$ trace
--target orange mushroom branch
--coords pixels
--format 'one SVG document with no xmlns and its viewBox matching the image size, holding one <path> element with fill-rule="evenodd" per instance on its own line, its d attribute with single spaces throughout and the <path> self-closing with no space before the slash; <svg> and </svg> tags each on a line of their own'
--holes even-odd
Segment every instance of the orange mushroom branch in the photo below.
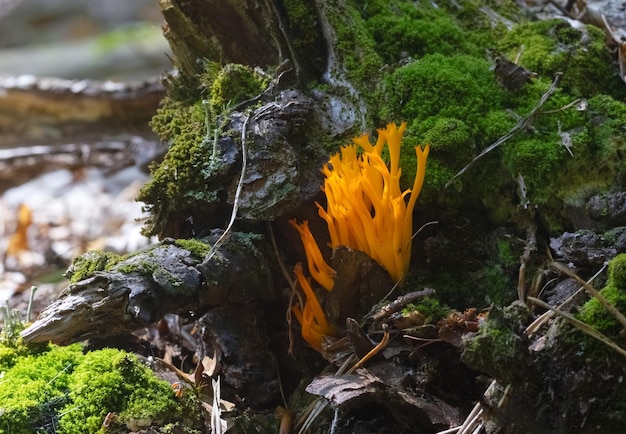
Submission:
<svg viewBox="0 0 626 434">
<path fill-rule="evenodd" d="M 299 233 L 305 250 L 309 271 L 315 280 L 323 287 L 329 291 L 333 288 L 335 271 L 327 264 L 308 226 L 308 221 L 304 221 L 302 224 L 298 224 L 294 218 L 288 221 Z"/>
<path fill-rule="evenodd" d="M 306 342 L 318 351 L 321 351 L 321 342 L 323 336 L 332 336 L 336 334 L 335 330 L 327 321 L 322 308 L 308 281 L 303 274 L 301 263 L 297 263 L 294 269 L 298 282 L 306 297 L 306 301 L 303 307 L 296 304 L 291 308 L 302 328 L 302 335 Z"/>
</svg>

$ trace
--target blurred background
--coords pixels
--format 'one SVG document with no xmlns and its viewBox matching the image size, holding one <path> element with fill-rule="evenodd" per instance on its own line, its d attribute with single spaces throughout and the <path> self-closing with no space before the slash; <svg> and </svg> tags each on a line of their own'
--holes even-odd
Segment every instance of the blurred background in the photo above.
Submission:
<svg viewBox="0 0 626 434">
<path fill-rule="evenodd" d="M 57 0 L 53 1 L 39 0 L 0 0 L 0 74 L 15 76 L 25 74 L 72 79 L 120 80 L 125 81 L 141 80 L 161 74 L 169 69 L 171 65 L 167 56 L 169 47 L 161 31 L 162 18 L 157 0 Z"/>
<path fill-rule="evenodd" d="M 89 250 L 100 249 L 122 254 L 139 249 L 155 241 L 141 236 L 142 205 L 134 200 L 141 185 L 148 179 L 148 164 L 165 150 L 150 131 L 148 123 L 164 93 L 158 78 L 171 69 L 169 45 L 161 33 L 162 17 L 157 0 L 0 0 L 0 304 L 9 299 L 12 308 L 21 308 L 32 286 L 38 286 L 35 311 L 42 307 L 67 284 L 62 275 L 73 258 Z"/>
</svg>

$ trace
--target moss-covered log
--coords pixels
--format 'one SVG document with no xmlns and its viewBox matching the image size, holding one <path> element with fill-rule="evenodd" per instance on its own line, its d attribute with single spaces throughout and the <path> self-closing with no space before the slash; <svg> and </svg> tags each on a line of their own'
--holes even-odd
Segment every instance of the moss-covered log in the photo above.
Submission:
<svg viewBox="0 0 626 434">
<path fill-rule="evenodd" d="M 42 312 L 36 322 L 22 333 L 25 339 L 32 342 L 50 341 L 60 344 L 66 344 L 87 339 L 121 335 L 148 325 L 160 319 L 167 313 L 187 314 L 193 312 L 197 314 L 211 307 L 232 303 L 255 303 L 272 300 L 275 296 L 272 278 L 266 255 L 255 246 L 255 242 L 262 245 L 261 237 L 233 233 L 224 246 L 205 264 L 201 252 L 208 252 L 208 246 L 200 242 L 165 240 L 160 244 L 143 251 L 123 257 L 92 252 L 76 259 L 68 273 L 71 283 L 56 302 L 52 304 Z M 242 289 L 236 277 L 246 274 L 246 286 Z"/>
</svg>

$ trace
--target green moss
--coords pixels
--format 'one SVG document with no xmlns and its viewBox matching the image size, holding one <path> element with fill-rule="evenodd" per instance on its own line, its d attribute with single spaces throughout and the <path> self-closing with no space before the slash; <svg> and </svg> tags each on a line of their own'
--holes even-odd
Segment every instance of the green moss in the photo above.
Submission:
<svg viewBox="0 0 626 434">
<path fill-rule="evenodd" d="M 217 193 L 207 189 L 208 179 L 220 167 L 210 158 L 213 152 L 213 144 L 206 140 L 207 135 L 204 109 L 200 100 L 191 105 L 166 99 L 152 120 L 151 126 L 162 139 L 170 143 L 170 149 L 160 164 L 151 166 L 152 178 L 141 190 L 137 199 L 146 203 L 151 215 L 144 230 L 146 234 L 153 235 L 167 232 L 168 221 L 173 220 L 183 221 L 196 211 L 201 212 L 218 200 Z"/>
<path fill-rule="evenodd" d="M 70 401 L 67 393 L 71 375 L 75 368 L 82 361 L 83 355 L 79 344 L 66 347 L 53 346 L 49 351 L 36 355 L 24 355 L 15 361 L 14 365 L 4 373 L 0 386 L 0 433 L 24 434 L 45 431 L 56 426 L 61 409 Z"/>
<path fill-rule="evenodd" d="M 311 2 L 302 0 L 286 0 L 282 2 L 287 14 L 288 27 L 291 35 L 295 36 L 290 42 L 295 52 L 303 54 L 305 53 L 316 55 L 315 51 L 319 48 L 320 39 L 319 27 L 316 17 L 316 11 Z"/>
<path fill-rule="evenodd" d="M 421 122 L 414 121 L 410 126 L 409 134 L 405 136 L 405 145 L 422 144 L 429 144 L 431 148 L 431 152 L 439 158 L 443 158 L 449 163 L 463 163 L 474 156 L 476 152 L 474 134 L 474 129 L 461 120 L 444 116 L 434 116 L 428 118 Z"/>
<path fill-rule="evenodd" d="M 210 250 L 211 246 L 203 241 L 195 239 L 177 239 L 174 244 L 190 252 L 195 258 L 199 260 L 203 260 Z"/>
<path fill-rule="evenodd" d="M 485 146 L 485 134 L 483 130 L 494 125 L 497 121 L 490 118 L 486 121 L 483 113 L 490 112 L 501 103 L 504 93 L 497 85 L 486 60 L 462 54 L 447 56 L 432 54 L 397 69 L 386 78 L 384 85 L 384 103 L 381 112 L 384 119 L 412 119 L 409 125 L 400 161 L 403 169 L 402 186 L 407 189 L 412 185 L 415 174 L 416 158 L 413 149 L 414 145 L 430 143 L 431 147 L 426 173 L 424 189 L 417 205 L 428 208 L 456 208 L 463 197 L 457 194 L 450 194 L 444 187 L 454 174 L 470 161 L 480 148 Z"/>
<path fill-rule="evenodd" d="M 178 222 L 216 213 L 214 208 L 219 202 L 219 192 L 208 188 L 209 184 L 228 173 L 232 165 L 223 161 L 217 140 L 227 134 L 220 132 L 220 118 L 233 106 L 256 96 L 266 88 L 267 80 L 245 65 L 229 64 L 220 69 L 213 63 L 207 61 L 205 71 L 199 78 L 200 83 L 195 99 L 180 95 L 181 100 L 166 96 L 151 123 L 151 127 L 162 140 L 170 144 L 170 149 L 160 164 L 151 165 L 152 178 L 140 191 L 137 200 L 144 202 L 151 215 L 146 222 L 144 233 L 150 235 L 186 236 L 170 226 L 179 227 Z M 208 101 L 205 107 L 201 90 L 207 93 L 204 97 Z"/>
<path fill-rule="evenodd" d="M 512 179 L 516 179 L 518 174 L 522 175 L 530 197 L 534 203 L 543 203 L 550 198 L 551 191 L 548 187 L 552 184 L 556 170 L 568 155 L 564 147 L 560 145 L 558 136 L 556 135 L 546 138 L 525 137 L 515 141 L 508 146 L 503 146 L 503 162 L 509 170 Z"/>
<path fill-rule="evenodd" d="M 83 362 L 75 370 L 68 388 L 68 395 L 72 402 L 66 406 L 59 421 L 59 425 L 63 433 L 81 433 L 98 431 L 106 414 L 111 411 L 116 413 L 119 423 L 130 425 L 137 429 L 145 428 L 153 424 L 158 425 L 168 420 L 175 420 L 183 415 L 181 402 L 177 401 L 168 383 L 157 379 L 149 369 L 138 362 L 137 357 L 114 349 L 105 349 L 85 354 Z"/>
<path fill-rule="evenodd" d="M 376 50 L 387 63 L 394 64 L 413 58 L 435 53 L 450 55 L 470 52 L 477 47 L 468 40 L 469 36 L 446 9 L 429 4 L 422 4 L 417 8 L 411 2 L 393 1 L 391 2 L 380 2 L 376 5 L 368 5 L 363 14 L 367 17 L 366 26 L 376 45 Z"/>
<path fill-rule="evenodd" d="M 156 262 L 152 262 L 144 261 L 138 260 L 140 261 L 129 261 L 122 264 L 115 268 L 115 271 L 126 274 L 138 273 L 144 275 L 150 275 L 158 270 L 158 266 Z"/>
<path fill-rule="evenodd" d="M 533 371 L 528 369 L 530 361 L 527 345 L 521 336 L 525 324 L 531 316 L 527 307 L 522 302 L 516 302 L 503 309 L 494 306 L 490 311 L 486 324 L 480 327 L 479 332 L 465 339 L 463 348 L 462 361 L 472 368 L 489 374 L 504 384 L 517 383 L 523 380 L 523 375 L 529 375 Z"/>
<path fill-rule="evenodd" d="M 260 94 L 266 88 L 268 83 L 267 79 L 262 77 L 249 67 L 239 64 L 227 64 L 219 71 L 210 87 L 209 103 L 212 109 L 212 113 L 218 113 L 223 112 L 226 107 L 235 103 L 242 102 L 252 98 Z"/>
<path fill-rule="evenodd" d="M 114 270 L 127 274 L 135 272 L 142 274 L 149 274 L 154 271 L 156 264 L 143 261 L 131 261 L 132 258 L 138 256 L 139 252 L 135 252 L 124 255 L 119 255 L 109 252 L 95 251 L 91 251 L 75 258 L 65 274 L 71 283 L 76 283 L 89 277 L 100 271 L 104 272 Z"/>
<path fill-rule="evenodd" d="M 561 85 L 577 96 L 588 96 L 598 93 L 610 94 L 616 92 L 624 95 L 623 85 L 620 81 L 612 60 L 612 55 L 605 43 L 604 32 L 593 26 L 587 26 L 582 30 L 572 28 L 570 24 L 563 20 L 553 20 L 528 22 L 516 26 L 499 40 L 497 46 L 508 58 L 513 59 L 524 46 L 519 63 L 542 76 L 551 79 L 558 71 L 563 73 Z"/>
<path fill-rule="evenodd" d="M 403 309 L 403 313 L 406 314 L 412 311 L 417 311 L 421 313 L 425 319 L 425 324 L 432 324 L 447 316 L 450 312 L 450 308 L 442 304 L 437 298 L 427 297 L 422 300 L 418 303 L 408 305 Z"/>
<path fill-rule="evenodd" d="M 80 433 L 99 432 L 104 418 L 108 412 L 116 412 L 118 428 L 126 431 L 125 425 L 136 430 L 147 425 L 178 421 L 195 426 L 192 413 L 193 403 L 186 398 L 181 400 L 175 397 L 168 383 L 159 379 L 133 355 L 114 349 L 107 349 L 90 352 L 84 355 L 80 343 L 64 347 L 51 345 L 48 351 L 32 354 L 20 354 L 12 366 L 4 372 L 0 386 L 0 433 L 27 434 L 38 432 Z"/>
<path fill-rule="evenodd" d="M 34 344 L 25 342 L 19 333 L 25 328 L 25 324 L 21 322 L 17 323 L 10 322 L 5 319 L 3 329 L 0 333 L 0 373 L 9 369 L 14 366 L 19 359 L 24 356 L 41 353 L 49 349 L 48 343 L 38 343 Z"/>
<path fill-rule="evenodd" d="M 433 126 L 439 122 L 428 119 L 437 116 L 459 120 L 469 128 L 468 134 L 474 138 L 480 131 L 483 115 L 501 103 L 504 92 L 496 83 L 489 69 L 490 65 L 485 59 L 461 54 L 446 56 L 439 54 L 432 54 L 397 69 L 386 78 L 384 84 L 384 104 L 380 111 L 383 119 L 412 119 L 412 125 L 420 125 L 425 122 L 430 122 Z"/>
<path fill-rule="evenodd" d="M 93 275 L 95 272 L 102 271 L 114 265 L 121 260 L 120 256 L 110 252 L 96 251 L 91 251 L 75 258 L 65 274 L 65 277 L 72 283 L 76 283 Z"/>
<path fill-rule="evenodd" d="M 621 289 L 626 293 L 626 254 L 619 254 L 609 262 L 609 279 L 607 285 L 611 285 Z"/>
<path fill-rule="evenodd" d="M 336 4 L 324 3 L 322 8 L 335 35 L 329 40 L 333 42 L 332 50 L 337 63 L 332 65 L 331 74 L 335 80 L 342 82 L 346 80 L 354 87 L 360 97 L 370 106 L 376 106 L 376 92 L 379 82 L 383 65 L 382 59 L 375 49 L 374 42 L 365 27 L 363 16 L 359 10 L 360 2 L 341 2 Z M 346 87 L 346 97 L 353 99 L 357 97 Z M 359 104 L 355 99 L 354 103 Z"/>
<path fill-rule="evenodd" d="M 519 257 L 514 254 L 509 239 L 498 239 L 496 241 L 497 245 L 498 255 L 500 262 L 506 265 L 513 265 L 519 263 Z"/>
<path fill-rule="evenodd" d="M 604 308 L 595 297 L 583 305 L 577 316 L 580 320 L 613 339 L 623 340 L 622 336 L 623 328 L 619 322 L 608 312 Z M 609 262 L 609 277 L 606 285 L 600 292 L 607 300 L 621 312 L 626 314 L 626 254 L 619 254 Z"/>
</svg>

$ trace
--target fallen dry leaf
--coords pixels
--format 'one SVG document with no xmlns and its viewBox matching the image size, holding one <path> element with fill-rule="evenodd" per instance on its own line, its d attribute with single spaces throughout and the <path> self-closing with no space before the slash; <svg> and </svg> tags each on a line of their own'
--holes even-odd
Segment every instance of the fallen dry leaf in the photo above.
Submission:
<svg viewBox="0 0 626 434">
<path fill-rule="evenodd" d="M 28 241 L 28 235 L 27 233 L 28 229 L 32 223 L 32 212 L 30 208 L 24 204 L 21 204 L 18 209 L 17 216 L 17 225 L 14 234 L 10 237 L 6 253 L 6 257 L 18 257 L 20 254 L 29 250 Z"/>
</svg>

